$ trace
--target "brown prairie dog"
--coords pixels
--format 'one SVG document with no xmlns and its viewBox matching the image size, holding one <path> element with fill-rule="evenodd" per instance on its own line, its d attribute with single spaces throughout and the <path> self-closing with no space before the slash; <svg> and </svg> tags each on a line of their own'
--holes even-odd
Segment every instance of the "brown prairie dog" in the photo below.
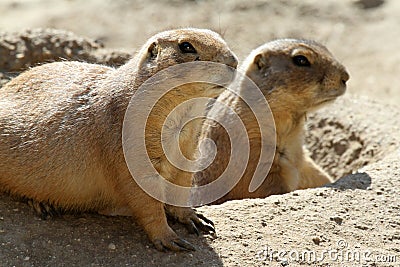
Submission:
<svg viewBox="0 0 400 267">
<path fill-rule="evenodd" d="M 244 174 L 236 186 L 222 198 L 215 202 L 219 203 L 233 199 L 254 198 L 289 192 L 294 190 L 321 186 L 333 181 L 320 167 L 316 165 L 303 148 L 304 136 L 304 125 L 307 112 L 314 110 L 324 104 L 332 101 L 344 93 L 349 76 L 345 69 L 324 46 L 314 41 L 290 39 L 280 39 L 268 43 L 255 49 L 238 68 L 251 79 L 260 89 L 268 102 L 274 118 L 276 129 L 276 149 L 271 168 L 265 180 L 257 190 L 251 193 L 249 191 L 249 185 L 260 155 L 260 132 L 254 115 L 239 97 L 227 90 L 218 97 L 218 101 L 229 104 L 241 118 L 245 125 L 249 136 L 250 148 L 249 161 Z M 195 174 L 195 184 L 204 185 L 216 179 L 221 175 L 228 163 L 231 149 L 230 142 L 227 134 L 223 128 L 211 120 L 207 120 L 203 125 L 202 133 L 200 139 L 209 138 L 214 140 L 218 151 L 215 161 L 206 169 Z M 220 118 L 224 116 L 223 112 L 214 106 L 207 112 Z"/>
<path fill-rule="evenodd" d="M 118 214 L 131 215 L 142 226 L 157 249 L 162 250 L 166 249 L 177 250 L 193 249 L 192 245 L 177 236 L 167 223 L 163 204 L 146 194 L 134 181 L 126 165 L 122 148 L 121 133 L 125 111 L 132 96 L 143 82 L 159 71 L 173 65 L 197 60 L 218 62 L 236 68 L 237 59 L 220 36 L 212 31 L 188 28 L 166 31 L 151 37 L 134 58 L 118 69 L 92 64 L 73 62 L 52 63 L 33 68 L 12 80 L 2 88 L 0 102 L 0 186 L 4 191 L 67 210 L 96 211 L 105 214 Z M 177 172 L 170 174 L 164 166 L 168 166 L 159 147 L 155 147 L 149 154 L 157 169 L 167 179 L 177 184 L 191 184 L 191 176 Z M 166 207 L 167 211 L 191 227 L 204 227 L 208 220 L 203 217 L 198 217 L 191 208 L 182 208 Z M 214 85 L 190 84 L 179 88 L 179 92 L 194 97 L 216 97 L 222 90 Z M 148 143 L 158 143 L 152 138 L 159 136 L 152 131 L 161 131 L 161 120 L 157 120 L 157 116 L 150 116 L 148 123 Z M 160 104 L 175 105 L 180 102 L 179 93 L 171 91 L 171 98 L 162 100 Z M 196 131 L 190 140 L 183 140 L 190 144 L 187 148 L 189 154 L 197 148 Z"/>
</svg>

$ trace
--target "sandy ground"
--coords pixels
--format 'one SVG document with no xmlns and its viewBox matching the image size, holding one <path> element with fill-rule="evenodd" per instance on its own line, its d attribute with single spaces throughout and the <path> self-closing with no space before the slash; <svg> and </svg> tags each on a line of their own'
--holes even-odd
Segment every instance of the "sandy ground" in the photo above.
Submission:
<svg viewBox="0 0 400 267">
<path fill-rule="evenodd" d="M 173 225 L 179 234 L 197 246 L 197 251 L 192 253 L 159 253 L 150 245 L 144 233 L 128 218 L 111 218 L 92 214 L 68 215 L 52 220 L 41 221 L 25 204 L 13 200 L 6 196 L 0 196 L 0 266 L 290 266 L 305 265 L 330 266 L 400 266 L 400 134 L 400 109 L 396 105 L 400 99 L 398 79 L 400 56 L 396 49 L 400 46 L 399 28 L 400 22 L 400 1 L 318 1 L 314 0 L 298 1 L 279 0 L 273 1 L 121 1 L 61 1 L 39 0 L 12 1 L 2 0 L 0 4 L 0 30 L 8 32 L 0 37 L 0 78 L 4 82 L 18 72 L 9 66 L 22 67 L 45 60 L 55 60 L 50 55 L 114 65 L 120 64 L 152 34 L 164 29 L 180 26 L 206 27 L 220 32 L 241 59 L 253 48 L 275 37 L 298 37 L 315 39 L 324 43 L 349 70 L 351 78 L 347 95 L 332 105 L 310 116 L 308 123 L 307 145 L 316 161 L 336 178 L 342 178 L 337 183 L 323 188 L 298 191 L 265 199 L 234 201 L 217 206 L 204 207 L 199 210 L 216 222 L 217 237 L 203 236 L 199 238 L 189 235 L 181 225 Z M 61 48 L 49 45 L 50 57 L 38 56 L 34 53 L 15 56 L 10 55 L 5 44 L 18 43 L 23 52 L 35 50 L 35 46 L 27 46 L 27 42 L 9 33 L 35 27 L 68 29 L 79 36 L 56 32 L 62 40 L 77 40 L 77 48 L 71 50 L 69 41 L 61 44 Z M 296 256 L 303 253 L 315 253 L 316 260 Z M 45 47 L 51 40 L 41 37 L 33 40 L 42 40 Z M 102 49 L 100 42 L 115 53 Z M 365 8 L 367 4 L 374 4 L 378 7 Z"/>
</svg>

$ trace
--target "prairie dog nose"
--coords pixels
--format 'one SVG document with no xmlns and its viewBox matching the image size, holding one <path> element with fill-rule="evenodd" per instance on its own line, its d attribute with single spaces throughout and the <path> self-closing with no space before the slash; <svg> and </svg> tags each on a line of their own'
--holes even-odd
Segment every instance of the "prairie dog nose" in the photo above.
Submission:
<svg viewBox="0 0 400 267">
<path fill-rule="evenodd" d="M 228 54 L 223 54 L 219 56 L 218 61 L 231 67 L 236 69 L 238 64 L 238 60 L 236 56 L 234 54 L 230 53 Z"/>
<path fill-rule="evenodd" d="M 341 83 L 344 85 L 346 85 L 347 81 L 349 80 L 350 76 L 347 71 L 343 71 L 342 75 L 341 76 Z"/>
</svg>

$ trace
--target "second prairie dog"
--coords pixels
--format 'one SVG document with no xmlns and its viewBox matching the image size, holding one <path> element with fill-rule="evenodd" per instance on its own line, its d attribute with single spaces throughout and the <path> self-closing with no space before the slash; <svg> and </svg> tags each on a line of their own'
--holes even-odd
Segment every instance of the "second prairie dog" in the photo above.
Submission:
<svg viewBox="0 0 400 267">
<path fill-rule="evenodd" d="M 270 42 L 254 50 L 238 68 L 251 79 L 260 88 L 268 103 L 273 114 L 276 128 L 276 150 L 271 169 L 268 175 L 260 187 L 255 192 L 249 193 L 249 185 L 257 164 L 260 153 L 260 134 L 257 122 L 253 114 L 246 104 L 230 91 L 226 91 L 218 97 L 218 101 L 228 104 L 240 116 L 246 127 L 249 136 L 250 152 L 248 164 L 244 174 L 236 186 L 223 197 L 214 203 L 219 203 L 233 199 L 254 198 L 289 192 L 294 190 L 321 186 L 333 181 L 328 174 L 315 164 L 303 148 L 304 138 L 304 125 L 307 112 L 314 110 L 324 104 L 332 101 L 344 93 L 349 76 L 345 69 L 324 46 L 314 41 L 290 39 L 283 39 Z M 216 123 L 209 120 L 203 125 L 202 133 L 200 139 L 207 138 L 214 139 L 218 152 L 214 162 L 205 170 L 195 174 L 195 184 L 204 185 L 218 178 L 223 172 L 229 161 L 231 147 L 229 138 L 224 129 Z M 219 117 L 224 116 L 224 112 L 213 105 L 208 114 Z"/>
<path fill-rule="evenodd" d="M 218 34 L 209 30 L 187 28 L 167 31 L 152 36 L 133 58 L 120 68 L 115 69 L 99 65 L 76 62 L 62 62 L 46 64 L 31 69 L 12 80 L 1 89 L 0 106 L 0 188 L 15 195 L 27 198 L 40 203 L 46 203 L 65 210 L 96 211 L 107 214 L 129 213 L 143 228 L 158 250 L 168 249 L 175 250 L 193 249 L 192 245 L 177 236 L 175 232 L 168 226 L 163 204 L 146 194 L 134 181 L 126 165 L 121 142 L 122 124 L 129 101 L 139 86 L 150 77 L 159 71 L 173 65 L 197 60 L 218 62 L 236 68 L 237 59 L 225 42 Z M 188 84 L 170 92 L 170 100 L 162 102 L 172 106 L 179 104 L 182 93 L 194 97 L 215 97 L 221 92 L 221 88 L 206 84 Z M 191 184 L 191 175 L 177 172 L 172 175 L 163 169 L 165 159 L 160 148 L 149 153 L 156 168 L 165 178 L 178 184 Z M 195 226 L 204 227 L 208 221 L 203 217 L 198 217 L 192 209 L 168 207 L 170 213 L 196 230 Z M 148 122 L 151 139 L 152 126 L 161 131 L 161 125 L 150 117 Z M 195 151 L 197 143 L 193 132 L 192 140 L 187 142 Z"/>
</svg>

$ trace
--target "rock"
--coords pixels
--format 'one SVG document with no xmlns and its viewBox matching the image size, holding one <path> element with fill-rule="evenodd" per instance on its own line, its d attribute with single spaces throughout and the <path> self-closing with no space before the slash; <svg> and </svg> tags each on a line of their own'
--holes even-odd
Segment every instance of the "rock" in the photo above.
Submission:
<svg viewBox="0 0 400 267">
<path fill-rule="evenodd" d="M 313 244 L 319 245 L 321 241 L 319 237 L 315 237 L 311 240 L 315 243 Z"/>
<path fill-rule="evenodd" d="M 51 29 L 32 29 L 22 32 L 14 33 L 0 32 L 0 72 L 6 73 L 9 72 L 19 72 L 37 64 L 55 61 L 70 60 L 84 61 L 86 62 L 103 64 L 113 66 L 118 66 L 124 64 L 132 55 L 121 51 L 110 51 L 103 49 L 103 45 L 97 41 L 82 37 L 67 31 Z"/>
<path fill-rule="evenodd" d="M 335 222 L 339 225 L 341 225 L 343 221 L 343 218 L 342 218 L 338 216 L 334 216 L 330 218 L 330 220 Z"/>
</svg>

